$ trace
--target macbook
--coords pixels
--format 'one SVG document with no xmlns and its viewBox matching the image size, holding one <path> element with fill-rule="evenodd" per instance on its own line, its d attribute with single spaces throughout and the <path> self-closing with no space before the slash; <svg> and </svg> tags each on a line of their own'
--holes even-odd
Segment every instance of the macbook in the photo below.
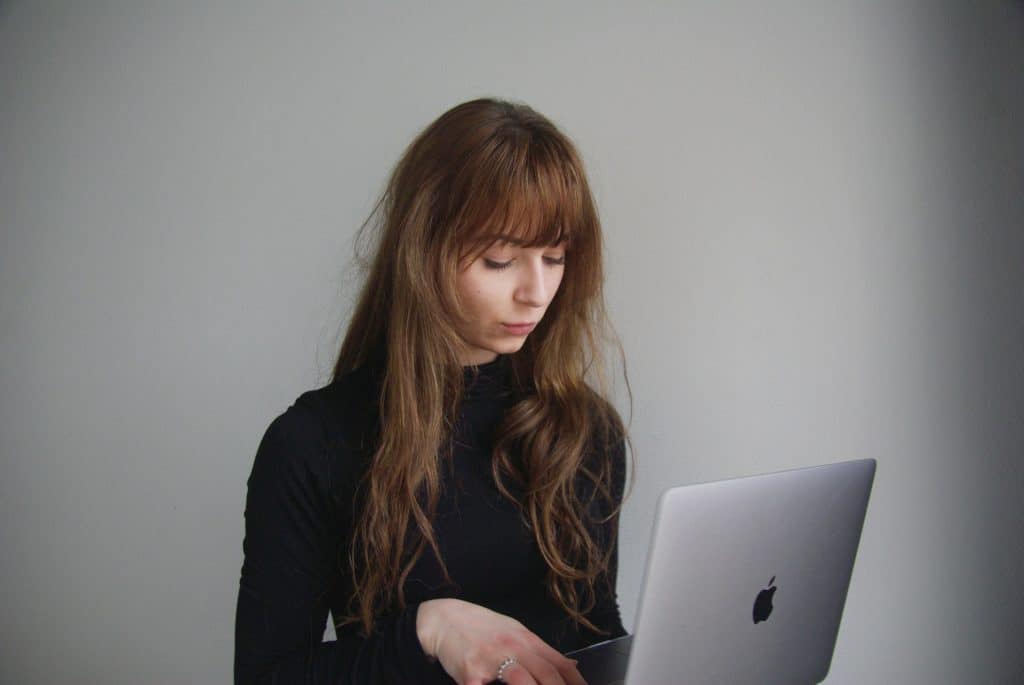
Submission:
<svg viewBox="0 0 1024 685">
<path fill-rule="evenodd" d="M 571 653 L 589 685 L 730 684 L 819 683 L 829 671 L 876 466 L 875 459 L 866 459 L 667 489 L 659 499 L 634 634 Z"/>
</svg>

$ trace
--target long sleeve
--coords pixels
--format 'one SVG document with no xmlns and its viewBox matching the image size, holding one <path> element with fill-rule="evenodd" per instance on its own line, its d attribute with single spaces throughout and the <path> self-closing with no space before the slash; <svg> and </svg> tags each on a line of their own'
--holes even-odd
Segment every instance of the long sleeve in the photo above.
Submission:
<svg viewBox="0 0 1024 685">
<path fill-rule="evenodd" d="M 424 683 L 451 682 L 437 663 L 427 660 L 415 633 L 416 604 L 379 621 L 373 635 L 365 639 L 356 634 L 354 625 L 340 631 L 336 641 L 321 641 L 332 597 L 339 591 L 344 556 L 339 554 L 343 533 L 332 497 L 338 470 L 328 465 L 323 426 L 313 410 L 296 403 L 271 423 L 259 445 L 247 486 L 242 565 L 236 614 L 234 676 L 236 685 L 255 683 L 291 684 Z"/>
</svg>

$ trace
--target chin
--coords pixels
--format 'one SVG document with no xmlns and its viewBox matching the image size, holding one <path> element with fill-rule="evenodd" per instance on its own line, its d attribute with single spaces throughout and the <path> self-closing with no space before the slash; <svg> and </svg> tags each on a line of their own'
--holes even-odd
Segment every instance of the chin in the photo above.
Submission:
<svg viewBox="0 0 1024 685">
<path fill-rule="evenodd" d="M 520 350 L 523 346 L 523 340 L 513 340 L 511 341 L 504 341 L 493 345 L 488 348 L 491 351 L 497 354 L 511 354 Z"/>
</svg>

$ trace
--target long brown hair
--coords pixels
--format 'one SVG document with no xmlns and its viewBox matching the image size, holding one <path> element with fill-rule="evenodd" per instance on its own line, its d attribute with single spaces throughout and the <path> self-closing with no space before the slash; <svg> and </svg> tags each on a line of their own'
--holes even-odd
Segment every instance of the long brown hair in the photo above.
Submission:
<svg viewBox="0 0 1024 685">
<path fill-rule="evenodd" d="M 428 545 L 448 577 L 431 525 L 439 495 L 440 471 L 463 394 L 464 372 L 457 353 L 462 346 L 456 332 L 461 309 L 455 282 L 458 269 L 484 252 L 499 236 L 514 238 L 529 248 L 568 241 L 562 282 L 542 320 L 509 362 L 519 400 L 506 413 L 498 429 L 492 469 L 500 491 L 517 504 L 548 565 L 547 590 L 576 622 L 598 631 L 583 615 L 594 607 L 597 581 L 608 568 L 612 540 L 593 540 L 590 498 L 603 498 L 606 521 L 618 516 L 620 505 L 615 501 L 612 451 L 629 439 L 621 419 L 608 398 L 605 343 L 613 343 L 624 366 L 624 354 L 604 309 L 601 226 L 576 146 L 547 119 L 524 104 L 486 98 L 455 105 L 417 135 L 398 161 L 378 202 L 359 232 L 376 227 L 375 252 L 334 368 L 333 381 L 378 357 L 383 360 L 379 440 L 360 490 L 360 506 L 347 559 L 354 586 L 347 617 L 336 617 L 338 626 L 358 621 L 369 634 L 377 614 L 406 604 L 402 585 Z M 524 499 L 518 502 L 505 486 L 508 477 L 523 485 Z M 590 482 L 588 502 L 581 499 L 578 478 Z"/>
</svg>

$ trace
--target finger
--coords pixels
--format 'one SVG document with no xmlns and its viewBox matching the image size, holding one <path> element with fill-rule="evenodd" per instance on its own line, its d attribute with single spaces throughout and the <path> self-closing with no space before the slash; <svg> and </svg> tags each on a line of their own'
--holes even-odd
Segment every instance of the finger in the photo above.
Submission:
<svg viewBox="0 0 1024 685">
<path fill-rule="evenodd" d="M 578 662 L 574 660 L 570 660 L 570 665 L 565 667 L 560 671 L 565 679 L 568 685 L 589 685 L 583 677 L 578 668 Z"/>
<path fill-rule="evenodd" d="M 583 677 L 578 668 L 578 661 L 562 655 L 564 659 L 563 665 L 560 666 L 556 665 L 568 685 L 588 685 L 586 681 Z"/>
<path fill-rule="evenodd" d="M 577 662 L 564 655 L 549 645 L 542 639 L 534 633 L 530 633 L 528 640 L 536 653 L 558 667 L 560 671 L 564 668 L 571 668 L 573 671 Z"/>
<path fill-rule="evenodd" d="M 586 681 L 578 670 L 578 662 L 569 659 L 565 664 L 553 664 L 567 685 L 588 685 Z"/>
<path fill-rule="evenodd" d="M 523 651 L 519 657 L 519 662 L 524 666 L 540 685 L 566 685 L 566 681 L 558 668 L 543 657 L 533 652 Z"/>
<path fill-rule="evenodd" d="M 530 672 L 521 662 L 517 661 L 505 669 L 502 680 L 508 685 L 539 685 Z"/>
<path fill-rule="evenodd" d="M 543 659 L 549 664 L 556 669 L 558 673 L 567 685 L 588 685 L 579 672 L 576 660 L 567 657 L 548 645 L 538 638 L 538 641 L 545 649 L 538 647 L 538 656 Z"/>
</svg>

